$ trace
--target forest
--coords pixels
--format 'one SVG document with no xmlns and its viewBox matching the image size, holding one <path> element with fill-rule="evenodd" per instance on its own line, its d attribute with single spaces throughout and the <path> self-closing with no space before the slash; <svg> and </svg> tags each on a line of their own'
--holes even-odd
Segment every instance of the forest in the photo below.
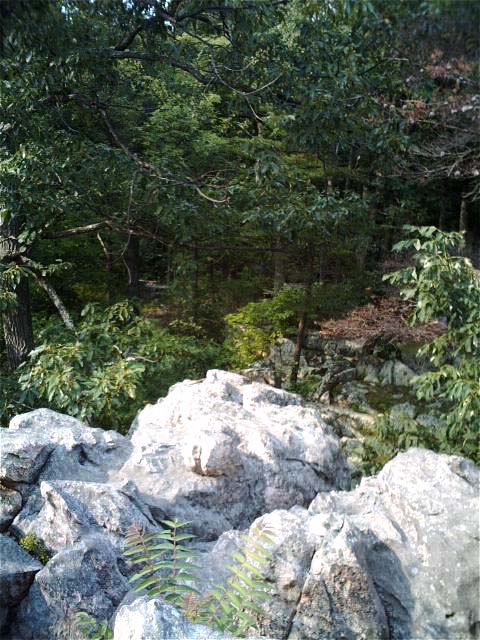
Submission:
<svg viewBox="0 0 480 640">
<path fill-rule="evenodd" d="M 405 336 L 418 347 L 425 366 L 412 381 L 412 390 L 430 421 L 388 412 L 398 399 L 384 404 L 369 429 L 362 455 L 365 470 L 376 470 L 400 450 L 415 445 L 478 460 L 480 416 L 480 257 L 479 45 L 480 3 L 474 0 L 24 0 L 0 0 L 0 426 L 17 414 L 42 406 L 124 433 L 137 412 L 184 378 L 199 379 L 211 368 L 250 372 L 285 340 L 291 347 L 288 373 L 272 384 L 335 405 L 335 390 L 324 368 L 305 365 L 304 352 L 314 334 L 343 340 L 360 339 L 386 352 Z"/>
</svg>

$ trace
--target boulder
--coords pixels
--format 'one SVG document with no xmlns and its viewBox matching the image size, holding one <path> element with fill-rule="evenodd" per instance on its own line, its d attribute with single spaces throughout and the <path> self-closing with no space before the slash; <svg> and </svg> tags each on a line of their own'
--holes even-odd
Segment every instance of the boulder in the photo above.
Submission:
<svg viewBox="0 0 480 640">
<path fill-rule="evenodd" d="M 167 397 L 141 411 L 134 422 L 131 432 L 132 454 L 116 476 L 134 478 L 144 502 L 148 504 L 155 518 L 176 517 L 194 522 L 197 534 L 206 539 L 214 539 L 227 529 L 247 527 L 256 517 L 271 510 L 299 505 L 307 506 L 318 492 L 349 487 L 350 478 L 339 441 L 314 408 L 305 405 L 299 396 L 256 383 L 250 383 L 240 375 L 213 370 L 209 371 L 205 380 L 198 382 L 186 381 L 173 387 Z"/>
<path fill-rule="evenodd" d="M 0 481 L 30 483 L 40 480 L 79 480 L 105 482 L 110 473 L 120 466 L 129 454 L 130 446 L 128 439 L 116 432 L 87 426 L 75 418 L 46 409 L 38 409 L 15 417 L 11 421 L 8 430 L 2 429 L 0 433 L 0 444 L 4 453 L 0 467 Z"/>
<path fill-rule="evenodd" d="M 9 489 L 0 485 L 0 532 L 5 532 L 8 528 L 15 517 L 22 507 L 22 496 L 19 492 L 12 489 Z"/>
<path fill-rule="evenodd" d="M 225 640 L 233 637 L 229 633 L 215 631 L 208 627 L 190 622 L 175 608 L 169 605 L 159 598 L 150 598 L 146 596 L 142 596 L 131 603 L 120 607 L 115 617 L 114 634 L 114 640 Z"/>
<path fill-rule="evenodd" d="M 22 536 L 32 533 L 43 541 L 50 552 L 57 552 L 66 547 L 80 541 L 85 534 L 104 534 L 120 553 L 129 527 L 135 522 L 148 531 L 157 525 L 146 506 L 141 503 L 136 493 L 135 485 L 129 480 L 117 488 L 103 483 L 72 481 L 43 481 L 40 485 L 40 492 L 42 500 L 40 511 L 35 511 L 36 504 L 25 508 L 14 521 L 12 529 L 16 534 Z M 28 500 L 37 501 L 36 494 Z"/>
<path fill-rule="evenodd" d="M 85 537 L 80 543 L 62 551 L 52 558 L 44 568 L 38 572 L 27 596 L 18 607 L 10 632 L 10 637 L 19 640 L 83 640 L 84 636 L 78 627 L 77 614 L 83 611 L 99 620 L 109 619 L 117 608 L 128 589 L 128 584 L 118 567 L 116 554 L 109 543 L 102 536 L 94 536 Z"/>
<path fill-rule="evenodd" d="M 450 638 L 458 640 L 474 637 L 480 628 L 479 585 L 478 546 L 479 472 L 473 463 L 459 457 L 442 455 L 420 449 L 410 449 L 387 464 L 377 477 L 364 479 L 354 492 L 337 492 L 317 496 L 309 508 L 311 515 L 332 513 L 346 519 L 362 533 L 365 541 L 368 570 L 387 614 L 392 639 L 427 638 Z"/>
<path fill-rule="evenodd" d="M 366 562 L 364 544 L 360 532 L 352 525 L 344 523 L 341 518 L 318 516 L 312 517 L 304 508 L 294 507 L 288 511 L 278 510 L 259 518 L 250 528 L 249 535 L 256 538 L 259 531 L 265 531 L 274 543 L 266 546 L 270 553 L 270 561 L 264 572 L 265 581 L 271 586 L 270 597 L 262 606 L 262 613 L 258 618 L 261 633 L 276 638 L 303 640 L 336 640 L 341 637 L 350 640 L 382 640 L 388 637 L 388 625 L 384 610 L 369 574 Z M 239 532 L 228 532 L 222 535 L 211 552 L 201 559 L 200 580 L 202 592 L 207 592 L 220 581 L 226 581 L 229 574 L 227 568 L 233 561 L 231 555 L 243 546 Z"/>
<path fill-rule="evenodd" d="M 391 385 L 396 386 L 410 386 L 412 380 L 416 374 L 409 366 L 398 360 L 390 360 L 385 362 L 378 373 L 378 378 L 383 386 Z"/>
<path fill-rule="evenodd" d="M 2 453 L 0 460 L 0 482 L 7 486 L 17 483 L 34 483 L 37 479 L 40 472 L 46 463 L 54 448 L 52 443 L 43 434 L 22 432 L 17 433 L 1 428 L 0 433 L 0 449 Z"/>
</svg>

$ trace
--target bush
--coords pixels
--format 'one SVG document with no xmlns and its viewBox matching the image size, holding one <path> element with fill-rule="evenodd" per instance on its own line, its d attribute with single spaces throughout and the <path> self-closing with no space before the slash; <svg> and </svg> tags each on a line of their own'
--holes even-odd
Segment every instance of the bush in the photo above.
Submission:
<svg viewBox="0 0 480 640">
<path fill-rule="evenodd" d="M 225 343 L 226 350 L 229 356 L 231 366 L 237 370 L 248 366 L 256 360 L 266 357 L 275 341 L 282 337 L 289 331 L 295 331 L 295 322 L 304 300 L 304 293 L 302 289 L 285 286 L 278 294 L 271 298 L 249 303 L 238 311 L 226 316 L 227 336 Z"/>
<path fill-rule="evenodd" d="M 23 393 L 20 401 L 35 406 L 43 404 L 96 425 L 110 425 L 121 430 L 125 429 L 139 408 L 148 401 L 152 401 L 165 394 L 171 385 L 186 377 L 202 377 L 208 368 L 223 364 L 221 347 L 213 342 L 186 336 L 172 335 L 154 321 L 138 316 L 132 304 L 121 302 L 105 309 L 95 305 L 88 305 L 84 310 L 75 334 L 56 323 L 50 323 L 40 334 L 41 344 L 31 354 L 29 360 L 18 369 L 20 385 Z"/>
<path fill-rule="evenodd" d="M 464 243 L 460 233 L 445 233 L 433 227 L 407 227 L 406 232 L 413 237 L 396 244 L 394 250 L 415 249 L 414 266 L 388 275 L 388 279 L 394 283 L 403 285 L 402 298 L 416 302 L 411 324 L 427 322 L 439 317 L 447 317 L 446 332 L 420 349 L 418 356 L 428 360 L 434 369 L 416 377 L 413 381 L 418 399 L 431 403 L 435 402 L 441 409 L 431 407 L 432 427 L 412 419 L 387 416 L 380 418 L 375 425 L 375 435 L 366 442 L 364 460 L 368 472 L 376 471 L 399 451 L 416 445 L 445 453 L 461 455 L 480 463 L 479 437 L 480 433 L 480 280 L 469 259 L 452 255 L 452 251 Z"/>
</svg>

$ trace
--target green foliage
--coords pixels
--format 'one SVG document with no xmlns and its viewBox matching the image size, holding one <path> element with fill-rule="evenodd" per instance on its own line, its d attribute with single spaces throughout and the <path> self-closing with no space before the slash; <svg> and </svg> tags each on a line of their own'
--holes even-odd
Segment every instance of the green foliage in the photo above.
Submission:
<svg viewBox="0 0 480 640">
<path fill-rule="evenodd" d="M 284 287 L 279 293 L 271 298 L 249 303 L 237 312 L 226 316 L 227 334 L 225 345 L 227 351 L 230 355 L 231 363 L 234 368 L 242 368 L 267 355 L 272 345 L 290 329 L 294 329 L 295 320 L 302 307 L 304 299 L 304 290 L 294 287 Z"/>
<path fill-rule="evenodd" d="M 139 316 L 131 304 L 122 302 L 104 309 L 96 305 L 88 305 L 83 311 L 75 335 L 57 323 L 50 323 L 40 333 L 41 344 L 31 354 L 29 361 L 19 368 L 19 382 L 23 393 L 21 400 L 30 405 L 42 403 L 94 424 L 106 424 L 124 428 L 142 405 L 165 394 L 169 386 L 186 377 L 201 377 L 207 369 L 219 362 L 221 351 L 219 346 L 210 341 L 200 340 L 187 336 L 175 336 L 160 327 L 155 321 Z"/>
<path fill-rule="evenodd" d="M 271 538 L 263 531 L 258 531 L 251 535 L 246 534 L 242 536 L 243 544 L 240 550 L 232 554 L 233 563 L 228 566 L 230 576 L 225 584 L 213 589 L 197 602 L 193 601 L 190 617 L 197 621 L 214 626 L 221 631 L 227 631 L 239 637 L 244 637 L 257 627 L 256 615 L 261 613 L 261 603 L 270 598 L 269 592 L 269 586 L 264 577 L 264 571 L 271 559 L 271 553 L 268 547 L 272 542 Z"/>
<path fill-rule="evenodd" d="M 426 426 L 411 418 L 387 416 L 382 417 L 376 422 L 373 437 L 367 440 L 364 456 L 367 468 L 371 471 L 377 470 L 400 450 L 414 446 L 423 446 L 440 452 L 463 455 L 479 463 L 480 409 L 480 278 L 467 258 L 452 255 L 452 251 L 463 243 L 462 234 L 442 232 L 434 227 L 417 227 L 406 226 L 405 230 L 412 237 L 395 244 L 395 251 L 414 249 L 414 265 L 385 277 L 393 283 L 403 285 L 402 294 L 405 299 L 414 301 L 415 305 L 411 320 L 412 324 L 430 321 L 439 317 L 447 318 L 446 332 L 419 350 L 419 356 L 429 360 L 433 369 L 416 377 L 414 381 L 417 397 L 429 403 L 435 402 L 441 409 L 430 408 L 435 426 Z"/>
<path fill-rule="evenodd" d="M 85 612 L 79 612 L 76 617 L 77 627 L 84 636 L 90 640 L 113 640 L 113 631 L 109 628 L 108 621 L 106 620 L 97 621 L 94 617 Z"/>
<path fill-rule="evenodd" d="M 194 571 L 196 566 L 192 561 L 196 555 L 194 551 L 181 543 L 195 538 L 193 534 L 178 531 L 190 523 L 173 520 L 162 521 L 166 528 L 162 531 L 146 534 L 137 526 L 132 526 L 127 535 L 124 554 L 132 565 L 140 567 L 140 571 L 131 576 L 130 580 L 134 585 L 134 591 L 147 591 L 149 595 L 154 596 L 160 595 L 167 602 L 177 607 L 182 607 L 186 597 L 190 594 L 198 592 L 192 585 L 195 581 Z"/>
<path fill-rule="evenodd" d="M 39 537 L 32 533 L 29 533 L 23 537 L 19 540 L 19 544 L 23 549 L 36 558 L 44 565 L 48 562 L 51 556 L 44 543 Z"/>
<path fill-rule="evenodd" d="M 445 431 L 441 430 L 436 422 L 426 423 L 421 423 L 414 419 L 403 415 L 381 415 L 376 420 L 371 429 L 371 434 L 366 437 L 360 449 L 363 470 L 366 475 L 370 475 L 378 473 L 386 463 L 401 451 L 414 447 L 426 448 L 436 451 L 448 453 L 463 453 L 460 451 L 452 450 L 451 446 L 444 441 Z"/>
<path fill-rule="evenodd" d="M 139 526 L 132 526 L 127 536 L 124 555 L 129 559 L 130 563 L 141 569 L 129 578 L 134 585 L 134 591 L 145 591 L 152 596 L 160 596 L 169 603 L 184 610 L 186 616 L 194 622 L 203 623 L 242 637 L 256 627 L 255 614 L 260 613 L 260 603 L 269 597 L 267 593 L 268 585 L 264 580 L 262 571 L 270 561 L 271 555 L 266 545 L 272 542 L 266 533 L 261 531 L 243 537 L 243 546 L 232 555 L 232 562 L 228 567 L 229 576 L 225 584 L 221 584 L 205 594 L 200 594 L 196 588 L 195 559 L 198 555 L 194 550 L 182 543 L 191 540 L 196 536 L 178 531 L 190 523 L 176 520 L 162 521 L 166 528 L 162 531 L 146 534 Z"/>
</svg>

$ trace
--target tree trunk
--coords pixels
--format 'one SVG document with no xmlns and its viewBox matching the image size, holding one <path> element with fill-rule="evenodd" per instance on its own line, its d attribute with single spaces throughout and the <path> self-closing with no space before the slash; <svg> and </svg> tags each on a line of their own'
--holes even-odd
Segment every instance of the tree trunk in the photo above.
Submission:
<svg viewBox="0 0 480 640">
<path fill-rule="evenodd" d="M 307 278 L 305 289 L 305 299 L 303 309 L 299 319 L 297 339 L 293 359 L 293 364 L 290 377 L 290 381 L 293 385 L 297 382 L 300 365 L 300 362 L 308 320 L 309 308 L 311 303 L 314 278 L 313 267 L 313 259 L 311 258 L 309 262 L 309 272 Z"/>
<path fill-rule="evenodd" d="M 199 254 L 198 247 L 195 245 L 192 256 L 193 268 L 192 296 L 192 314 L 193 322 L 196 323 L 198 318 L 199 289 Z"/>
<path fill-rule="evenodd" d="M 469 245 L 469 241 L 470 239 L 468 235 L 469 226 L 468 222 L 468 215 L 467 202 L 466 198 L 462 195 L 460 208 L 459 221 L 459 231 L 464 233 L 465 247 L 463 251 L 463 255 L 468 256 L 470 248 Z"/>
<path fill-rule="evenodd" d="M 21 278 L 19 283 L 14 287 L 7 287 L 3 284 L 6 291 L 14 293 L 16 297 L 16 304 L 9 305 L 2 313 L 3 328 L 7 359 L 10 369 L 14 370 L 26 359 L 33 347 L 33 336 L 29 284 L 27 278 Z M 0 223 L 0 262 L 6 264 L 18 260 L 18 254 L 20 247 L 18 240 L 18 234 L 21 228 L 21 223 L 19 217 L 15 217 Z"/>
<path fill-rule="evenodd" d="M 285 257 L 281 250 L 282 248 L 282 244 L 280 238 L 277 238 L 276 243 L 274 255 L 274 282 L 273 284 L 274 294 L 277 294 L 282 288 L 285 283 L 286 279 L 285 268 Z"/>
<path fill-rule="evenodd" d="M 139 241 L 138 237 L 130 233 L 128 237 L 127 246 L 123 256 L 123 260 L 126 268 L 128 277 L 127 292 L 127 296 L 130 298 L 139 298 L 139 262 L 140 258 L 139 245 Z"/>
<path fill-rule="evenodd" d="M 460 209 L 459 222 L 459 231 L 467 233 L 468 228 L 468 217 L 467 202 L 466 198 L 462 196 Z"/>
</svg>

